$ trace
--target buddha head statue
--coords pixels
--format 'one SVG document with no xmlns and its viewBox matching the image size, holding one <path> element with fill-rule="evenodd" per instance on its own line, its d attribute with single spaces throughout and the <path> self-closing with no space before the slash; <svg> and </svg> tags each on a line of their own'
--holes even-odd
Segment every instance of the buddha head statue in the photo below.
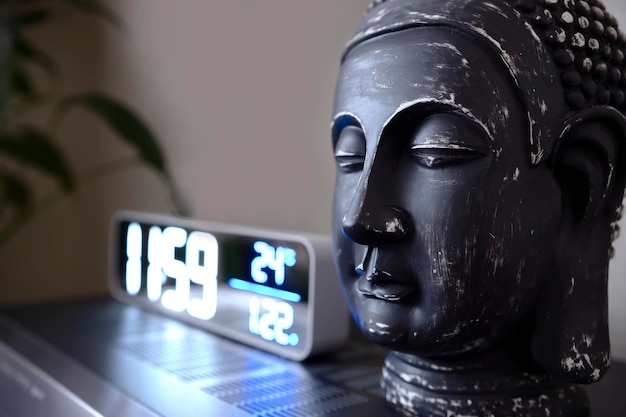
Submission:
<svg viewBox="0 0 626 417">
<path fill-rule="evenodd" d="M 581 384 L 597 381 L 610 365 L 607 317 L 607 268 L 626 181 L 626 59 L 626 37 L 618 29 L 616 21 L 598 0 L 379 0 L 372 3 L 344 53 L 337 84 L 331 133 L 337 170 L 332 217 L 335 258 L 345 296 L 355 321 L 369 339 L 405 356 L 441 360 L 477 357 L 493 351 L 515 352 L 545 374 Z"/>
</svg>

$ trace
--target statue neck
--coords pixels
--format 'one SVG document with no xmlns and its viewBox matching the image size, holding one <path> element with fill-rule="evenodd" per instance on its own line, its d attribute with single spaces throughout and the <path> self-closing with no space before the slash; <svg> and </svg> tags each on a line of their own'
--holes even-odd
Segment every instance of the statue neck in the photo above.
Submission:
<svg viewBox="0 0 626 417">
<path fill-rule="evenodd" d="M 387 401 L 398 407 L 415 415 L 447 416 L 452 415 L 475 415 L 480 416 L 497 415 L 515 415 L 517 411 L 523 411 L 529 416 L 545 416 L 584 417 L 589 415 L 587 396 L 579 386 L 559 381 L 540 371 L 529 362 L 503 350 L 497 350 L 476 355 L 443 359 L 425 358 L 398 352 L 390 352 L 385 361 L 382 382 Z"/>
</svg>

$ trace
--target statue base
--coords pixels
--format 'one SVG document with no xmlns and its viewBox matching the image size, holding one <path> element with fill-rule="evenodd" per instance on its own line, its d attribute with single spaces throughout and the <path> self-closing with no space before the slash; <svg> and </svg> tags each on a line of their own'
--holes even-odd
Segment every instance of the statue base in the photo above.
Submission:
<svg viewBox="0 0 626 417">
<path fill-rule="evenodd" d="M 426 359 L 396 352 L 390 352 L 386 359 L 383 371 L 382 384 L 386 400 L 405 415 L 436 417 L 497 417 L 504 416 L 547 417 L 589 417 L 589 406 L 586 393 L 579 385 L 564 383 L 539 372 L 530 371 L 501 352 L 484 354 L 479 357 L 443 360 Z"/>
</svg>

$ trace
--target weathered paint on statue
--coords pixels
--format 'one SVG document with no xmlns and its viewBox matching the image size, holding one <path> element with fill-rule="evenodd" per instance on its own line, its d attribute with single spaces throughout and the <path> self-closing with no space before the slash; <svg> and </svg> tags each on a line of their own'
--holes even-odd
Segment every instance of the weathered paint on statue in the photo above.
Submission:
<svg viewBox="0 0 626 417">
<path fill-rule="evenodd" d="M 617 23 L 598 1 L 549 0 L 490 1 L 460 0 L 390 0 L 373 2 L 344 55 L 337 85 L 332 131 L 337 170 L 333 212 L 335 256 L 345 294 L 354 318 L 366 336 L 391 350 L 382 374 L 387 399 L 410 413 L 489 415 L 514 411 L 534 415 L 587 415 L 586 397 L 576 383 L 596 382 L 610 366 L 607 314 L 607 266 L 626 179 L 624 162 L 625 142 L 626 37 L 617 29 Z"/>
</svg>

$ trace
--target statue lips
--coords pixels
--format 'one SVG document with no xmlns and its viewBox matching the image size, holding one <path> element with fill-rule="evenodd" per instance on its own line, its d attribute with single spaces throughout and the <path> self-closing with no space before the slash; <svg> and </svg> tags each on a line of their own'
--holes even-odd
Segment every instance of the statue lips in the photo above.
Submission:
<svg viewBox="0 0 626 417">
<path fill-rule="evenodd" d="M 406 301 L 410 298 L 415 295 L 417 288 L 416 282 L 411 279 L 411 275 L 406 265 L 396 251 L 390 250 L 381 250 L 377 247 L 368 246 L 364 259 L 361 262 L 355 269 L 355 271 L 359 277 L 357 284 L 358 291 L 366 297 L 375 298 L 390 302 L 398 303 Z"/>
</svg>

